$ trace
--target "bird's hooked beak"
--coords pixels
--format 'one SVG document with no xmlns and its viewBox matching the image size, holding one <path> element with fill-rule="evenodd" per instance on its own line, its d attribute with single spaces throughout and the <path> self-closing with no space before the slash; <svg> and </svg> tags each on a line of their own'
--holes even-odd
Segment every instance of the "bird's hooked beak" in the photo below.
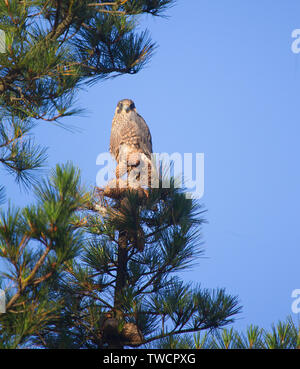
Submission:
<svg viewBox="0 0 300 369">
<path fill-rule="evenodd" d="M 123 105 L 126 112 L 127 113 L 131 112 L 129 111 L 134 111 L 135 109 L 135 105 L 132 101 L 130 104 L 125 104 Z"/>
</svg>

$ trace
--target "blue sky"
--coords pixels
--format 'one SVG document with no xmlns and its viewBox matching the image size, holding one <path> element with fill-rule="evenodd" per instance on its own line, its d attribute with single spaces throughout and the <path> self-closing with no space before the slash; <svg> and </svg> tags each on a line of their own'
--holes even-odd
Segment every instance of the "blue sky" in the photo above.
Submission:
<svg viewBox="0 0 300 369">
<path fill-rule="evenodd" d="M 155 152 L 205 153 L 205 194 L 201 200 L 207 210 L 206 217 L 209 223 L 203 227 L 203 240 L 205 244 L 205 256 L 193 270 L 182 274 L 185 279 L 201 283 L 203 287 L 226 287 L 228 292 L 239 296 L 243 310 L 234 326 L 241 329 L 252 323 L 268 328 L 271 324 L 292 314 L 292 290 L 300 288 L 299 269 L 300 221 L 299 217 L 300 201 L 299 141 L 300 135 L 300 55 L 291 53 L 292 31 L 300 26 L 300 3 L 295 0 L 179 0 L 177 5 L 168 12 L 170 19 L 146 18 L 141 25 L 147 26 L 159 46 L 149 66 L 137 75 L 120 77 L 87 89 L 78 96 L 78 104 L 87 110 L 86 116 L 68 118 L 63 122 L 80 127 L 81 133 L 72 133 L 47 123 L 42 124 L 34 131 L 38 142 L 49 147 L 49 167 L 71 160 L 81 168 L 84 181 L 93 186 L 99 169 L 96 165 L 97 154 L 108 150 L 111 122 L 117 101 L 123 98 L 134 99 L 138 111 L 146 120 L 151 130 Z M 31 197 L 18 189 L 11 179 L 5 176 L 4 182 L 8 188 L 8 195 L 16 204 L 23 205 L 31 201 Z"/>
</svg>

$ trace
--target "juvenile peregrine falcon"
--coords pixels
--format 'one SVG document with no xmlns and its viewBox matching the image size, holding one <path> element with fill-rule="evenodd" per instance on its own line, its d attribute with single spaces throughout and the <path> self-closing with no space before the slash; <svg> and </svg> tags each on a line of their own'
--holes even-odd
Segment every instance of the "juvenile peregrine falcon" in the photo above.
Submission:
<svg viewBox="0 0 300 369">
<path fill-rule="evenodd" d="M 116 173 L 117 179 L 127 172 L 129 174 L 131 170 L 139 165 L 143 162 L 147 164 L 151 165 L 152 144 L 151 134 L 148 126 L 142 117 L 137 113 L 135 105 L 133 101 L 129 99 L 120 100 L 117 105 L 113 119 L 112 124 L 110 142 L 110 152 L 116 160 L 118 164 Z"/>
</svg>

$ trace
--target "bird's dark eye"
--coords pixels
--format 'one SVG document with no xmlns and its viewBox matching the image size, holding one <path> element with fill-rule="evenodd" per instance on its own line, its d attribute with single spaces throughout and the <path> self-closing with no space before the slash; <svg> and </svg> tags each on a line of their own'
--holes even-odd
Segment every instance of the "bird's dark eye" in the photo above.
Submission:
<svg viewBox="0 0 300 369">
<path fill-rule="evenodd" d="M 130 109 L 133 110 L 135 108 L 135 104 L 133 103 L 130 105 Z"/>
</svg>

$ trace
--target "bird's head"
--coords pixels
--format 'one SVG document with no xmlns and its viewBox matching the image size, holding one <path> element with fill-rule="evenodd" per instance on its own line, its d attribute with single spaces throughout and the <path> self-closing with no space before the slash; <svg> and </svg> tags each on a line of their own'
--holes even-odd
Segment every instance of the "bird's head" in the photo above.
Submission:
<svg viewBox="0 0 300 369">
<path fill-rule="evenodd" d="M 136 111 L 135 105 L 133 101 L 129 99 L 124 99 L 120 101 L 119 101 L 117 105 L 116 111 L 118 114 L 122 113 L 126 113 L 125 114 L 132 112 L 130 111 Z"/>
</svg>

